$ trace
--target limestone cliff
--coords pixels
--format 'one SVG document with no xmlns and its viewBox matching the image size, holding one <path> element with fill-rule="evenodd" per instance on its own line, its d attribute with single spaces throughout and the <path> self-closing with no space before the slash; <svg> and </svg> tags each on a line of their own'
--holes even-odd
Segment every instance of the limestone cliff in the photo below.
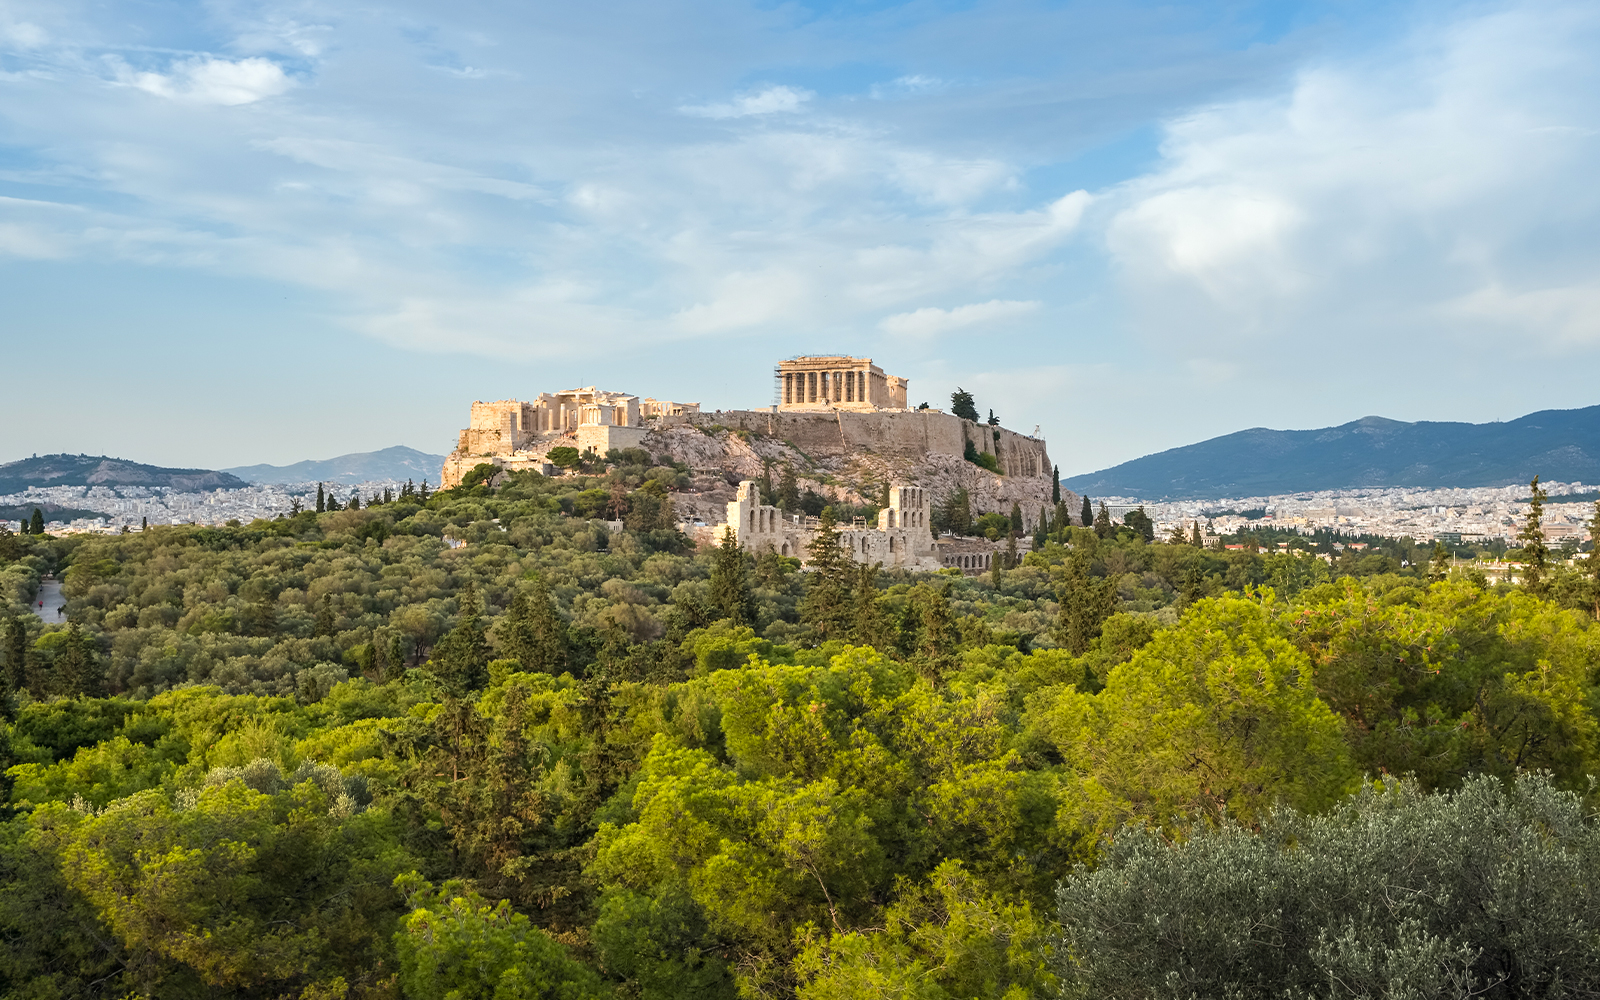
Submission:
<svg viewBox="0 0 1600 1000">
<path fill-rule="evenodd" d="M 933 411 L 837 412 L 718 411 L 656 420 L 642 446 L 654 455 L 672 457 L 696 472 L 693 492 L 678 498 L 681 512 L 693 512 L 711 523 L 719 521 L 739 479 L 759 479 L 767 466 L 776 482 L 784 465 L 793 467 L 802 489 L 809 488 L 830 499 L 851 502 L 873 501 L 887 483 L 915 484 L 928 491 L 936 504 L 963 486 L 968 491 L 974 516 L 988 512 L 1009 513 L 1013 503 L 1019 504 L 1029 527 L 1036 523 L 1040 509 L 1051 504 L 1051 465 L 1044 441 Z M 1004 474 L 993 473 L 963 458 L 969 441 L 976 451 L 994 454 Z"/>
</svg>

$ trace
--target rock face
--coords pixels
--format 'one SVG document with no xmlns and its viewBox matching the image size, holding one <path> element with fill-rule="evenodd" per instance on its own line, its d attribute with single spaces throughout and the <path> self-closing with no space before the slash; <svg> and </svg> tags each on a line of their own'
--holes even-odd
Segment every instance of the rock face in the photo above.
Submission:
<svg viewBox="0 0 1600 1000">
<path fill-rule="evenodd" d="M 56 454 L 34 457 L 0 465 L 0 494 L 20 493 L 31 487 L 72 486 L 138 486 L 167 487 L 184 492 L 242 488 L 249 484 L 231 474 L 211 470 L 163 468 L 101 456 Z"/>
<path fill-rule="evenodd" d="M 988 512 L 1009 513 L 1014 502 L 1022 508 L 1025 523 L 1031 528 L 1051 501 L 1051 465 L 1044 441 L 935 411 L 835 412 L 718 411 L 656 420 L 641 447 L 685 464 L 697 472 L 694 494 L 678 498 L 680 510 L 694 513 L 711 523 L 720 522 L 740 480 L 759 479 L 766 468 L 777 482 L 785 465 L 792 467 L 802 490 L 809 488 L 832 501 L 872 502 L 889 483 L 915 484 L 925 490 L 936 505 L 960 488 L 968 490 L 973 516 Z M 993 473 L 963 458 L 969 441 L 977 452 L 993 454 L 1004 474 Z"/>
</svg>

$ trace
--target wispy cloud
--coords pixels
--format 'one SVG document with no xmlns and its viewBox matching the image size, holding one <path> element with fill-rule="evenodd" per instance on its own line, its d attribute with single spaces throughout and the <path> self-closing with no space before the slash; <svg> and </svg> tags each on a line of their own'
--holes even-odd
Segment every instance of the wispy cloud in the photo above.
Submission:
<svg viewBox="0 0 1600 1000">
<path fill-rule="evenodd" d="M 878 325 L 884 332 L 903 337 L 929 338 L 968 328 L 1002 326 L 1008 321 L 1036 312 L 1042 303 L 1036 301 L 994 300 L 946 309 L 927 307 L 886 317 Z"/>
<path fill-rule="evenodd" d="M 800 110 L 803 105 L 814 98 L 815 94 L 807 90 L 781 85 L 777 85 L 737 96 L 729 102 L 682 106 L 678 109 L 686 115 L 716 119 L 738 118 L 751 116 L 793 112 Z"/>
</svg>

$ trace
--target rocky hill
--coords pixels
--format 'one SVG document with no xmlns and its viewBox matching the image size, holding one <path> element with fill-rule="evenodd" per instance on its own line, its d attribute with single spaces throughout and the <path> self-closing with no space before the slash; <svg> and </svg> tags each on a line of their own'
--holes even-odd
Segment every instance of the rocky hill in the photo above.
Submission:
<svg viewBox="0 0 1600 1000">
<path fill-rule="evenodd" d="M 1551 481 L 1600 483 L 1600 405 L 1581 409 L 1540 411 L 1511 421 L 1482 424 L 1447 422 L 1403 422 L 1372 416 L 1336 427 L 1294 431 L 1254 428 L 1140 458 L 1111 468 L 1066 479 L 1063 485 L 1091 495 L 1131 496 L 1150 500 L 1255 496 L 1364 487 L 1409 486 L 1429 488 L 1502 486 L 1528 482 L 1536 474 Z"/>
<path fill-rule="evenodd" d="M 262 484 L 323 482 L 349 485 L 366 482 L 386 480 L 413 480 L 420 483 L 424 480 L 437 484 L 444 456 L 429 454 L 405 446 L 396 446 L 372 452 L 348 454 L 325 460 L 308 460 L 285 466 L 276 466 L 264 464 L 229 468 L 224 471 L 248 482 Z"/>
<path fill-rule="evenodd" d="M 240 488 L 249 484 L 228 473 L 211 470 L 164 468 L 103 456 L 55 454 L 33 457 L 0 465 L 0 495 L 20 493 L 32 487 L 71 486 L 134 486 L 167 487 L 186 492 Z"/>
</svg>

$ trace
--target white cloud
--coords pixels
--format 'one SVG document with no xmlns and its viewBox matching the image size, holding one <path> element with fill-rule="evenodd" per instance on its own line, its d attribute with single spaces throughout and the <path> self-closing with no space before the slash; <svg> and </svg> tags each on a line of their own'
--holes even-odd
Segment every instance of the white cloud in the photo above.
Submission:
<svg viewBox="0 0 1600 1000">
<path fill-rule="evenodd" d="M 678 109 L 685 114 L 715 119 L 724 119 L 798 111 L 804 103 L 816 96 L 811 91 L 776 84 L 757 91 L 737 96 L 731 102 L 682 106 Z"/>
<path fill-rule="evenodd" d="M 1211 106 L 1166 124 L 1162 169 L 1123 185 L 1107 199 L 1117 207 L 1106 229 L 1107 245 L 1149 337 L 1203 338 L 1219 345 L 1271 341 L 1280 358 L 1327 345 L 1330 335 L 1346 350 L 1439 352 L 1489 331 L 1530 336 L 1554 347 L 1600 342 L 1592 315 L 1600 251 L 1591 238 L 1600 221 L 1592 179 L 1600 168 L 1600 143 L 1592 133 L 1600 114 L 1600 77 L 1592 54 L 1600 44 L 1600 8 L 1585 4 L 1526 3 L 1433 29 L 1364 61 L 1331 61 L 1302 71 L 1288 94 Z"/>
<path fill-rule="evenodd" d="M 165 73 L 135 71 L 123 64 L 118 66 L 118 78 L 122 83 L 164 98 L 198 103 L 231 106 L 248 104 L 281 94 L 289 89 L 293 82 L 277 63 L 261 57 L 251 57 L 233 61 L 207 56 L 178 61 Z"/>
<path fill-rule="evenodd" d="M 49 40 L 48 34 L 43 28 L 29 21 L 0 20 L 0 45 L 26 50 L 35 49 L 45 45 Z"/>
<path fill-rule="evenodd" d="M 946 309 L 927 307 L 886 317 L 877 326 L 886 332 L 900 337 L 930 338 L 970 327 L 999 325 L 1037 311 L 1041 304 L 1037 301 L 996 300 Z"/>
</svg>

